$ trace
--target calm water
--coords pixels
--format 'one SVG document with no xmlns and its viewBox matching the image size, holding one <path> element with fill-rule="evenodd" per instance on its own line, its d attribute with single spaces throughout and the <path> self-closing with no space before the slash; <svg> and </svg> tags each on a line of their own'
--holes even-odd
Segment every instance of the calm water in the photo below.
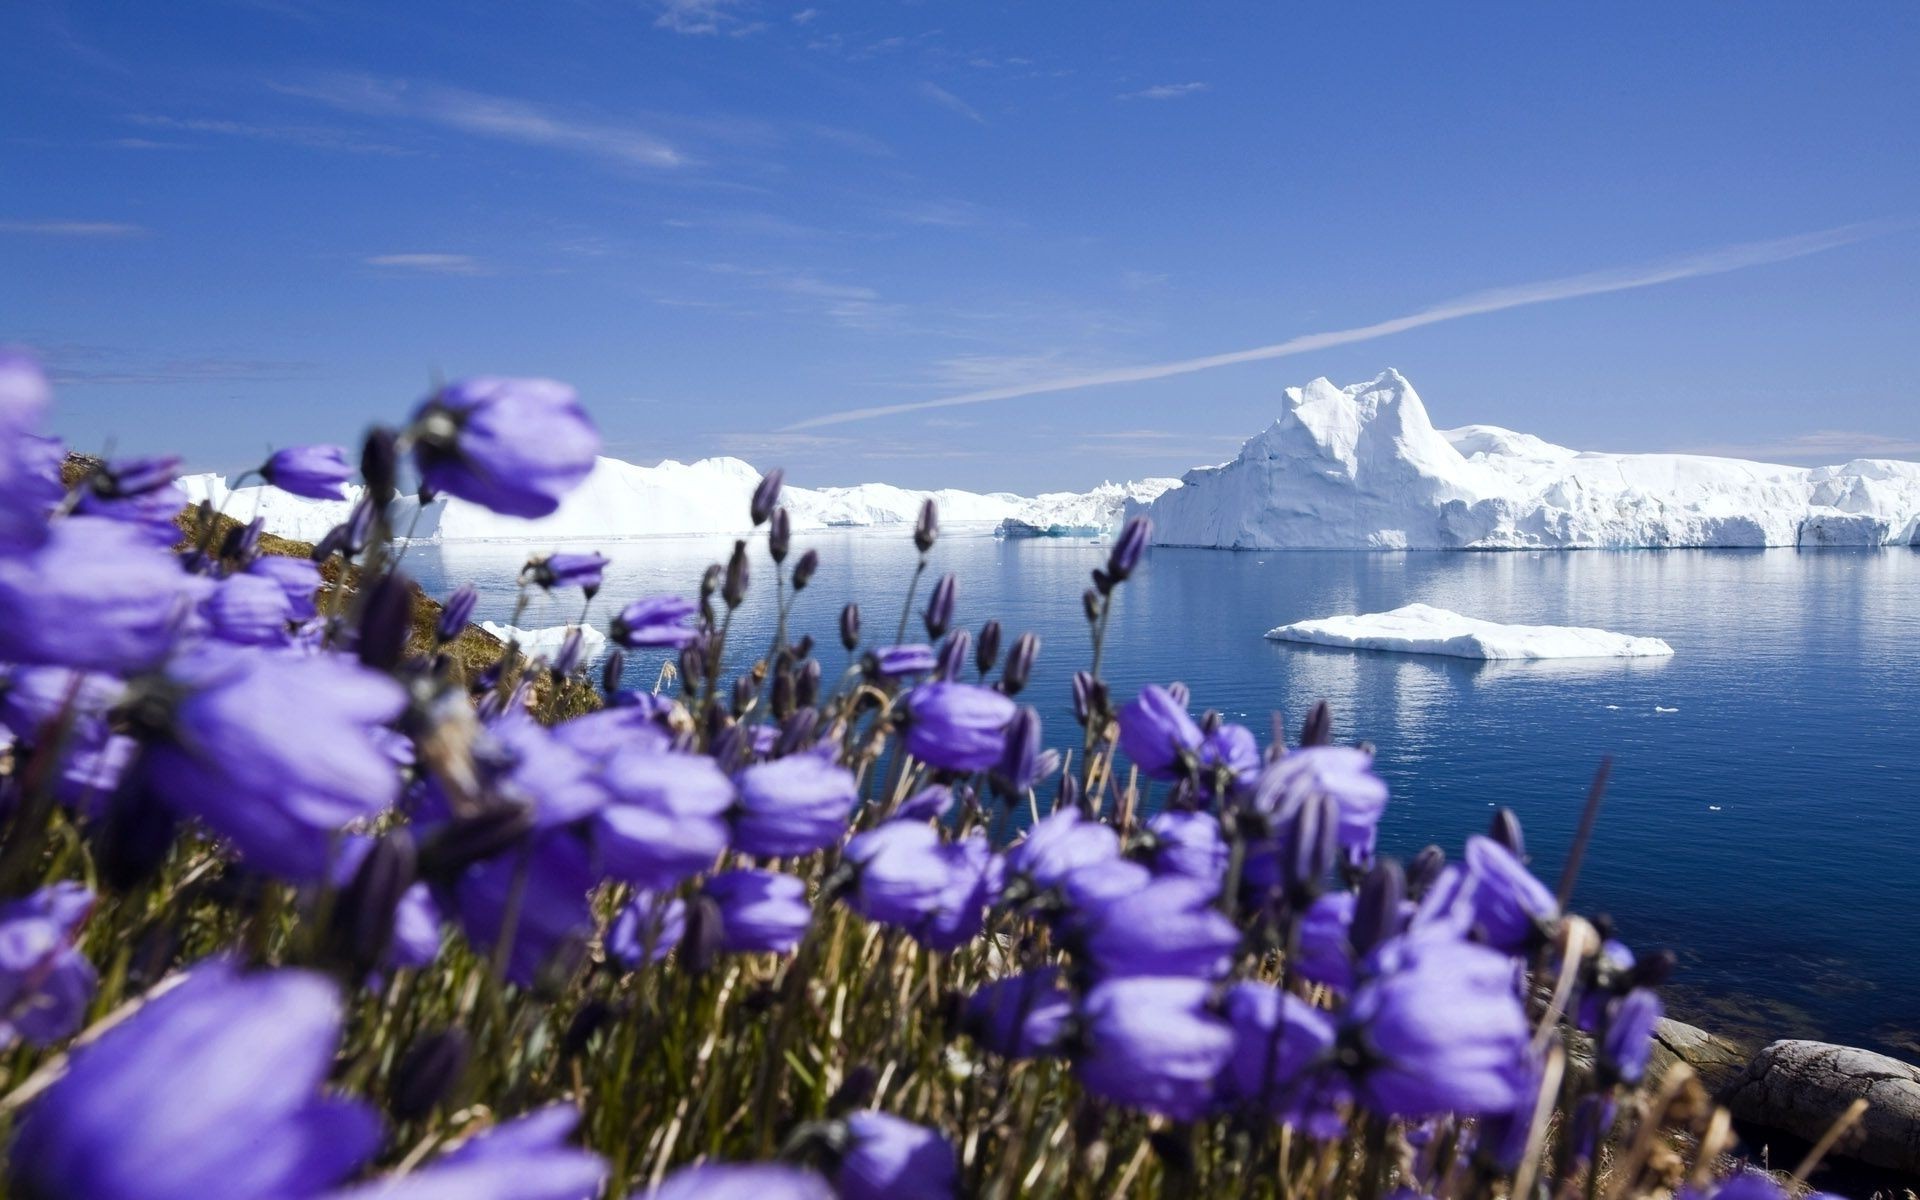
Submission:
<svg viewBox="0 0 1920 1200">
<path fill-rule="evenodd" d="M 1107 672 L 1121 700 L 1145 682 L 1186 680 L 1196 700 L 1266 733 L 1268 711 L 1284 711 L 1291 725 L 1318 698 L 1332 702 L 1342 739 L 1371 739 L 1395 797 L 1383 827 L 1382 848 L 1406 856 L 1433 840 L 1453 851 L 1503 803 L 1522 815 L 1538 872 L 1554 882 L 1599 756 L 1615 755 L 1613 782 L 1576 896 L 1582 911 L 1611 913 L 1632 945 L 1674 947 L 1684 964 L 1671 997 L 1677 1014 L 1736 1031 L 1828 1037 L 1910 1054 L 1920 1047 L 1920 763 L 1913 724 L 1920 713 L 1920 554 L 1913 551 L 1682 551 L 1479 554 L 1247 553 L 1160 549 L 1118 602 Z M 1419 601 L 1494 620 L 1589 625 L 1669 640 L 1673 659 L 1508 665 L 1267 643 L 1264 630 L 1295 619 L 1385 609 Z M 971 625 L 997 615 L 1012 633 L 1033 628 L 1045 641 L 1031 693 L 1059 744 L 1068 739 L 1067 681 L 1089 654 L 1077 596 L 1105 548 L 1071 541 L 1004 542 L 958 534 L 935 549 L 936 568 L 960 574 L 960 619 Z M 832 630 L 841 603 L 861 600 L 870 633 L 891 635 L 914 556 L 905 533 L 810 536 L 826 564 L 796 609 L 796 628 L 815 632 L 829 668 L 842 661 Z M 691 590 L 703 565 L 726 555 L 724 539 L 656 539 L 604 546 L 616 562 L 594 614 L 645 591 Z M 407 565 L 435 595 L 469 579 L 484 589 L 480 617 L 508 620 L 514 605 L 513 577 L 528 547 L 413 548 Z M 562 624 L 579 607 L 536 600 L 520 625 Z M 768 636 L 765 588 L 746 613 L 752 646 Z M 651 682 L 658 660 L 633 664 L 631 677 Z"/>
</svg>

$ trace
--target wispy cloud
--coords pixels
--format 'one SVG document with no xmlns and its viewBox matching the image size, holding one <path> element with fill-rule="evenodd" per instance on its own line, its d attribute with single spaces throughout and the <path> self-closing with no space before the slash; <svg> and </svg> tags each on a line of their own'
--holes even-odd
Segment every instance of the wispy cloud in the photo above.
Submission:
<svg viewBox="0 0 1920 1200">
<path fill-rule="evenodd" d="M 367 140 L 350 131 L 330 127 L 296 124 L 270 124 L 220 119 L 182 118 L 164 114 L 134 113 L 125 117 L 128 122 L 148 129 L 289 144 L 314 149 L 403 157 L 413 152 L 392 145 Z M 150 149 L 157 145 L 176 146 L 180 143 L 153 143 L 142 138 L 120 139 L 123 148 Z"/>
<path fill-rule="evenodd" d="M 987 119 L 976 109 L 958 96 L 930 81 L 923 81 L 919 86 L 920 94 L 938 105 L 971 121 L 983 125 L 987 124 Z"/>
<path fill-rule="evenodd" d="M 751 280 L 757 287 L 789 297 L 796 308 L 820 314 L 845 327 L 869 332 L 898 329 L 904 313 L 903 306 L 885 301 L 880 293 L 871 287 L 828 280 L 802 272 L 748 266 L 719 262 L 708 267 L 713 273 Z"/>
<path fill-rule="evenodd" d="M 655 26 L 681 34 L 710 35 L 725 33 L 737 36 L 762 30 L 766 27 L 764 22 L 748 20 L 741 16 L 742 0 L 658 0 Z"/>
<path fill-rule="evenodd" d="M 1854 224 L 1790 237 L 1734 245 L 1666 261 L 1523 284 L 1456 297 L 1417 312 L 1353 328 L 1308 334 L 1264 346 L 1167 362 L 1040 379 L 927 400 L 855 409 L 820 415 L 788 426 L 789 430 L 801 430 L 894 415 L 1117 384 L 1155 380 L 1363 342 L 1438 323 L 1537 304 L 1636 289 L 1803 257 L 1913 227 L 1911 221 Z"/>
<path fill-rule="evenodd" d="M 1122 93 L 1115 97 L 1119 100 L 1151 100 L 1160 101 L 1184 98 L 1210 89 L 1209 83 L 1197 81 L 1154 85 L 1137 91 Z"/>
<path fill-rule="evenodd" d="M 163 356 L 132 348 L 73 343 L 40 345 L 36 348 L 55 384 L 118 386 L 202 385 L 228 381 L 267 381 L 314 377 L 319 368 L 314 363 L 226 356 L 219 353 Z"/>
<path fill-rule="evenodd" d="M 549 149 L 628 166 L 661 169 L 687 167 L 693 160 L 663 139 L 635 126 L 584 117 L 525 100 L 430 84 L 383 80 L 364 75 L 336 74 L 278 86 L 278 90 L 346 112 L 403 119 L 484 138 Z"/>
<path fill-rule="evenodd" d="M 429 252 L 404 252 L 367 256 L 362 260 L 366 265 L 389 270 L 442 275 L 475 276 L 487 273 L 487 268 L 479 259 L 467 254 Z"/>
<path fill-rule="evenodd" d="M 11 234 L 54 237 L 97 238 L 120 238 L 142 236 L 150 232 L 144 227 L 133 223 L 102 221 L 55 219 L 51 220 L 0 220 L 0 234 Z"/>
<path fill-rule="evenodd" d="M 1735 443 L 1717 443 L 1687 448 L 1686 452 L 1808 465 L 1830 465 L 1861 458 L 1908 458 L 1920 453 L 1920 438 L 1841 430 L 1819 430 L 1766 441 Z"/>
</svg>

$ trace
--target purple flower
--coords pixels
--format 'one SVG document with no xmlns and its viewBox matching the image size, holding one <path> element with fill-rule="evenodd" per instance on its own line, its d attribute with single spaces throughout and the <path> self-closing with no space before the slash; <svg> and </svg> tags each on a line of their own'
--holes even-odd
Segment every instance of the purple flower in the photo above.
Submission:
<svg viewBox="0 0 1920 1200">
<path fill-rule="evenodd" d="M 1314 746 L 1298 749 L 1274 762 L 1259 776 L 1252 802 L 1254 807 L 1268 814 L 1278 826 L 1290 823 L 1309 798 L 1328 797 L 1337 808 L 1337 842 L 1351 861 L 1363 861 L 1372 855 L 1377 826 L 1388 797 L 1386 785 L 1372 771 L 1372 756 L 1356 747 Z"/>
<path fill-rule="evenodd" d="M 531 560 L 522 575 L 544 589 L 575 587 L 584 589 L 590 597 L 601 587 L 603 571 L 611 560 L 598 553 L 556 553 Z"/>
<path fill-rule="evenodd" d="M 228 962 L 205 963 L 99 1038 L 74 1052 L 68 1071 L 28 1110 L 11 1153 L 11 1177 L 16 1193 L 101 1200 L 302 1200 L 322 1195 L 359 1169 L 380 1145 L 379 1118 L 363 1104 L 322 1095 L 339 1039 L 342 1003 L 333 985 L 317 975 L 291 969 L 243 975 Z"/>
<path fill-rule="evenodd" d="M 1637 1085 L 1645 1075 L 1652 1046 L 1653 1035 L 1664 1014 L 1663 1006 L 1656 994 L 1646 988 L 1636 988 L 1621 1001 L 1610 1021 L 1601 1042 L 1599 1060 L 1612 1077 L 1629 1086 Z"/>
<path fill-rule="evenodd" d="M 96 985 L 94 968 L 76 946 L 80 929 L 92 907 L 94 894 L 78 883 L 57 883 L 0 908 L 0 1049 L 22 1039 L 42 1046 L 71 1035 L 82 1025 Z"/>
<path fill-rule="evenodd" d="M 348 462 L 346 449 L 336 445 L 319 444 L 285 448 L 275 452 L 259 469 L 259 474 L 270 484 L 292 494 L 312 499 L 342 501 L 347 498 L 343 486 L 351 479 L 353 471 Z"/>
<path fill-rule="evenodd" d="M 294 608 L 281 584 L 267 576 L 248 573 L 230 576 L 219 581 L 200 609 L 208 622 L 212 636 L 235 645 L 265 646 L 286 645 L 290 639 L 289 627 L 294 619 Z"/>
<path fill-rule="evenodd" d="M 455 902 L 462 926 L 471 944 L 486 953 L 497 953 L 500 938 L 509 936 L 507 977 L 516 984 L 529 985 L 550 969 L 571 970 L 596 923 L 588 896 L 598 883 L 586 845 L 569 831 L 558 830 L 521 849 L 470 867 L 454 887 Z"/>
<path fill-rule="evenodd" d="M 1219 890 L 1209 882 L 1179 877 L 1163 877 L 1131 893 L 1107 901 L 1081 914 L 1076 922 L 1077 944 L 1102 978 L 1145 976 L 1184 976 L 1216 978 L 1225 974 L 1242 939 L 1238 927 L 1215 907 Z"/>
<path fill-rule="evenodd" d="M 279 555 L 262 555 L 246 566 L 246 575 L 271 580 L 281 588 L 287 599 L 292 621 L 303 622 L 314 619 L 317 615 L 317 594 L 323 583 L 323 578 L 317 565 L 309 560 Z"/>
<path fill-rule="evenodd" d="M 1526 1094 L 1530 1030 L 1516 990 L 1515 968 L 1509 957 L 1484 947 L 1436 935 L 1408 934 L 1384 943 L 1373 957 L 1378 973 L 1360 985 L 1340 1017 L 1340 1043 L 1349 1049 L 1348 1077 L 1361 1103 L 1381 1115 L 1415 1117 L 1454 1113 L 1480 1114 L 1512 1111 Z"/>
<path fill-rule="evenodd" d="M 1050 966 L 986 984 L 968 998 L 962 1013 L 961 1026 L 969 1036 L 991 1051 L 1008 1058 L 1030 1058 L 1051 1053 L 1059 1047 L 1072 1015 L 1072 997 L 1062 983 L 1060 968 Z"/>
<path fill-rule="evenodd" d="M 739 802 L 732 815 L 734 847 L 746 853 L 779 857 L 807 854 L 836 843 L 844 833 L 852 809 L 860 797 L 851 771 L 808 753 L 750 766 L 739 774 Z"/>
<path fill-rule="evenodd" d="M 972 940 L 982 929 L 986 909 L 1002 889 L 1002 860 L 994 854 L 984 834 L 976 830 L 960 841 L 941 847 L 945 867 L 944 884 L 937 902 L 925 921 L 909 930 L 917 941 L 933 950 L 950 951 Z"/>
<path fill-rule="evenodd" d="M 1201 731 L 1188 714 L 1184 701 L 1157 684 L 1144 687 L 1134 701 L 1122 707 L 1118 713 L 1120 747 L 1143 773 L 1154 779 L 1171 780 L 1185 773 L 1185 762 L 1198 752 L 1202 739 Z"/>
<path fill-rule="evenodd" d="M 1213 1101 L 1216 1080 L 1237 1048 L 1234 1031 L 1212 1008 L 1213 985 L 1200 979 L 1141 977 L 1114 979 L 1098 984 L 1086 995 L 1080 1014 L 1085 1045 L 1074 1066 L 1086 1089 L 1115 1103 L 1184 1121 L 1200 1118 Z"/>
<path fill-rule="evenodd" d="M 396 967 L 418 969 L 428 966 L 437 958 L 441 948 L 443 915 L 427 883 L 414 883 L 403 893 L 394 915 L 393 940 L 387 956 L 390 964 Z"/>
<path fill-rule="evenodd" d="M 1152 521 L 1144 516 L 1134 516 L 1127 521 L 1111 548 L 1106 573 L 1114 583 L 1124 582 L 1136 568 L 1151 538 Z"/>
<path fill-rule="evenodd" d="M 1034 890 L 1041 891 L 1057 886 L 1076 871 L 1117 859 L 1120 852 L 1119 839 L 1111 828 L 1101 823 L 1084 819 L 1077 808 L 1058 808 L 1031 826 L 1026 836 L 1007 851 L 1007 866 L 1010 873 L 1029 882 Z"/>
<path fill-rule="evenodd" d="M 600 1194 L 608 1169 L 599 1155 L 567 1145 L 579 1121 L 579 1111 L 565 1102 L 541 1109 L 481 1132 L 414 1173 L 388 1180 L 378 1180 L 338 1194 L 331 1200 L 595 1200 Z"/>
<path fill-rule="evenodd" d="M 1022 705 L 1006 728 L 1003 751 L 1000 760 L 993 769 L 993 778 L 997 786 L 1003 787 L 1016 797 L 1023 795 L 1052 773 L 1058 766 L 1058 755 L 1044 747 L 1042 724 L 1037 709 Z"/>
<path fill-rule="evenodd" d="M 707 1164 L 682 1169 L 667 1177 L 659 1187 L 636 1196 L 632 1200 L 834 1200 L 834 1192 L 820 1176 L 798 1168 L 774 1164 L 724 1165 Z"/>
<path fill-rule="evenodd" d="M 593 769 L 594 763 L 533 718 L 524 708 L 515 706 L 504 711 L 485 726 L 485 735 L 475 748 L 475 761 L 488 788 L 494 796 L 532 809 L 537 828 L 550 828 L 573 823 L 594 815 L 608 804 L 608 793 Z"/>
<path fill-rule="evenodd" d="M 846 898 L 850 907 L 871 921 L 905 927 L 916 926 L 935 910 L 949 879 L 940 832 L 924 822 L 895 819 L 849 840 L 842 860 L 854 869 L 854 883 Z"/>
<path fill-rule="evenodd" d="M 49 533 L 48 519 L 65 494 L 60 473 L 66 450 L 57 440 L 6 429 L 0 419 L 0 553 L 14 553 L 43 545 Z"/>
<path fill-rule="evenodd" d="M 613 640 L 630 649 L 656 647 L 680 649 L 692 643 L 698 635 L 695 629 L 688 627 L 687 621 L 697 613 L 698 605 L 692 600 L 672 594 L 636 599 L 613 618 L 610 631 Z"/>
<path fill-rule="evenodd" d="M 0 661 L 64 666 L 124 674 L 156 665 L 166 655 L 196 602 L 212 587 L 209 581 L 183 572 L 180 561 L 120 522 L 75 516 L 56 523 L 45 544 L 28 554 L 0 558 Z"/>
<path fill-rule="evenodd" d="M 686 933 L 686 905 L 681 899 L 663 897 L 651 892 L 641 891 L 619 911 L 608 932 L 606 942 L 608 953 L 618 962 L 630 969 L 662 961 L 679 946 Z"/>
<path fill-rule="evenodd" d="M 1309 905 L 1301 917 L 1298 932 L 1298 952 L 1295 958 L 1295 968 L 1304 979 L 1343 991 L 1350 991 L 1354 983 L 1354 954 L 1350 932 L 1356 908 L 1356 898 L 1353 892 L 1337 891 L 1321 896 Z"/>
<path fill-rule="evenodd" d="M 78 493 L 77 513 L 124 523 L 161 548 L 170 547 L 180 541 L 182 535 L 175 519 L 187 502 L 187 494 L 173 482 L 180 460 L 173 456 L 114 461 L 92 474 Z"/>
<path fill-rule="evenodd" d="M 481 377 L 457 381 L 440 389 L 420 406 L 414 417 L 414 456 L 425 488 L 468 500 L 505 515 L 529 518 L 546 517 L 592 471 L 601 439 L 569 386 L 549 380 Z"/>
<path fill-rule="evenodd" d="M 148 687 L 136 702 L 144 751 L 137 768 L 144 788 L 180 815 L 197 818 L 233 844 L 256 868 L 293 879 L 316 879 L 324 869 L 332 834 L 351 822 L 385 811 L 398 797 L 401 779 L 375 730 L 400 715 L 405 693 L 392 681 L 338 656 L 299 657 L 210 646 L 170 663 L 165 681 Z"/>
<path fill-rule="evenodd" d="M 840 1200 L 940 1200 L 954 1196 L 959 1182 L 954 1150 L 944 1137 L 930 1129 L 879 1111 L 852 1112 L 845 1120 L 848 1138 L 833 1179 Z"/>
<path fill-rule="evenodd" d="M 0 435 L 10 436 L 32 430 L 38 426 L 51 402 L 51 386 L 36 358 L 21 350 L 0 345 Z"/>
<path fill-rule="evenodd" d="M 931 646 L 924 644 L 906 644 L 882 647 L 873 652 L 874 670 L 877 674 L 888 679 L 898 679 L 909 675 L 922 674 L 932 671 L 937 662 L 935 653 Z"/>
<path fill-rule="evenodd" d="M 1074 869 L 1062 877 L 1058 885 L 1059 894 L 1069 913 L 1096 911 L 1109 902 L 1131 895 L 1146 887 L 1153 879 L 1151 872 L 1143 865 L 1129 859 L 1115 857 Z"/>
<path fill-rule="evenodd" d="M 1017 709 L 1011 698 L 985 687 L 954 682 L 935 681 L 918 685 L 906 696 L 906 749 L 917 759 L 946 770 L 972 772 L 989 770 L 999 761 L 1004 750 L 1005 732 Z"/>
<path fill-rule="evenodd" d="M 1422 902 L 1414 923 L 1426 927 L 1442 926 L 1463 936 L 1469 934 L 1504 953 L 1517 954 L 1536 944 L 1559 914 L 1556 898 L 1505 848 L 1489 838 L 1477 836 L 1468 840 L 1464 867 L 1447 866 Z"/>
<path fill-rule="evenodd" d="M 1229 788 L 1251 787 L 1257 779 L 1261 766 L 1261 757 L 1254 734 L 1244 726 L 1236 724 L 1224 724 L 1203 739 L 1197 754 L 1200 780 L 1207 794 L 1213 793 L 1216 774 L 1225 773 Z"/>
<path fill-rule="evenodd" d="M 892 818 L 898 821 L 913 821 L 936 820 L 946 815 L 953 808 L 954 798 L 952 789 L 945 784 L 930 784 L 901 801 Z"/>
<path fill-rule="evenodd" d="M 595 817 L 593 840 L 604 868 L 614 876 L 646 888 L 667 889 L 710 867 L 729 842 L 725 813 L 733 806 L 736 794 L 733 784 L 710 758 L 686 754 L 633 752 L 615 755 L 604 768 L 603 781 L 614 800 Z"/>
<path fill-rule="evenodd" d="M 471 620 L 478 600 L 478 594 L 472 583 L 462 586 L 449 596 L 436 623 L 436 639 L 442 643 L 451 642 L 459 638 Z"/>
<path fill-rule="evenodd" d="M 1156 874 L 1182 876 L 1206 881 L 1218 888 L 1229 861 L 1229 848 L 1223 835 L 1218 818 L 1209 813 L 1169 810 L 1156 815 L 1147 822 L 1147 829 L 1153 838 L 1152 869 Z"/>
<path fill-rule="evenodd" d="M 1219 1081 L 1220 1100 L 1231 1106 L 1257 1111 L 1323 1136 L 1314 1126 L 1329 1115 L 1315 1103 L 1315 1084 L 1334 1043 L 1334 1029 L 1327 1016 L 1299 999 L 1267 984 L 1245 982 L 1232 985 L 1224 1000 L 1224 1016 L 1234 1032 L 1235 1049 Z"/>
<path fill-rule="evenodd" d="M 766 870 L 748 869 L 718 873 L 707 881 L 703 893 L 717 905 L 721 918 L 720 948 L 727 953 L 791 952 L 799 943 L 813 917 L 804 881 L 791 875 Z"/>
</svg>

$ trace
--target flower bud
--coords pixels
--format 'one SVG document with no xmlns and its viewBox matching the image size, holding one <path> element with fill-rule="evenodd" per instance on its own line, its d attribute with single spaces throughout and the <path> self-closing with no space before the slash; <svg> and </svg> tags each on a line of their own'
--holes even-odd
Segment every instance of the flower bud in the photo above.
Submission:
<svg viewBox="0 0 1920 1200">
<path fill-rule="evenodd" d="M 724 932 L 724 918 L 718 903 L 710 896 L 699 894 L 688 899 L 686 903 L 685 931 L 680 950 L 680 963 L 692 974 L 698 976 L 708 972 L 721 949 Z"/>
<path fill-rule="evenodd" d="M 402 897 L 416 879 L 417 855 L 412 837 L 403 829 L 391 832 L 373 841 L 349 883 L 342 889 L 333 909 L 328 938 L 330 957 L 350 967 L 356 979 L 379 967 L 393 941 L 395 915 Z"/>
<path fill-rule="evenodd" d="M 809 659 L 801 665 L 796 678 L 794 699 L 797 707 L 802 711 L 809 711 L 818 702 L 822 676 L 822 671 L 818 660 Z"/>
<path fill-rule="evenodd" d="M 1101 595 L 1095 588 L 1088 588 L 1082 594 L 1084 616 L 1090 625 L 1098 622 L 1101 606 Z"/>
<path fill-rule="evenodd" d="M 793 659 L 797 661 L 804 660 L 810 656 L 815 644 L 811 634 L 806 634 L 790 646 Z"/>
<path fill-rule="evenodd" d="M 745 540 L 735 542 L 734 550 L 727 565 L 721 595 L 729 609 L 738 608 L 743 601 L 749 582 L 749 574 Z"/>
<path fill-rule="evenodd" d="M 584 634 L 581 626 L 570 626 L 552 663 L 552 670 L 555 675 L 561 677 L 571 676 L 581 665 L 584 652 Z"/>
<path fill-rule="evenodd" d="M 775 757 L 784 757 L 803 749 L 812 739 L 820 718 L 817 711 L 810 707 L 803 707 L 795 710 L 783 718 L 779 737 L 775 744 Z"/>
<path fill-rule="evenodd" d="M 396 570 L 382 576 L 365 592 L 359 623 L 358 656 L 363 665 L 378 671 L 390 672 L 401 663 L 412 628 L 413 590 L 410 581 Z"/>
<path fill-rule="evenodd" d="M 465 1035 L 455 1027 L 422 1035 L 410 1046 L 394 1068 L 389 1087 L 388 1108 L 396 1120 L 403 1123 L 420 1120 L 454 1098 L 469 1065 L 470 1047 Z"/>
<path fill-rule="evenodd" d="M 478 600 L 477 591 L 470 582 L 456 590 L 445 603 L 436 623 L 436 641 L 442 645 L 457 640 L 471 619 Z"/>
<path fill-rule="evenodd" d="M 1000 684 L 1000 690 L 1009 696 L 1017 695 L 1025 688 L 1029 680 L 1031 670 L 1040 648 L 1040 641 L 1037 635 L 1029 631 L 1021 634 L 1015 641 L 1009 653 Z"/>
<path fill-rule="evenodd" d="M 859 644 L 861 623 L 859 606 L 854 603 L 849 603 L 842 609 L 839 619 L 840 638 L 844 648 L 851 653 Z"/>
<path fill-rule="evenodd" d="M 937 540 L 938 532 L 937 506 L 932 498 L 927 498 L 923 503 L 917 519 L 913 536 L 915 546 L 922 555 L 928 553 Z"/>
<path fill-rule="evenodd" d="M 152 878 L 163 865 L 172 847 L 177 830 L 177 820 L 169 808 L 147 795 L 140 787 L 124 785 L 109 799 L 95 854 L 103 879 L 117 891 L 127 892 Z"/>
<path fill-rule="evenodd" d="M 998 659 L 1003 633 L 1002 626 L 998 620 L 988 620 L 981 628 L 978 638 L 975 654 L 975 661 L 978 672 L 983 677 L 992 669 Z"/>
<path fill-rule="evenodd" d="M 1402 925 L 1401 909 L 1407 893 L 1407 876 L 1396 859 L 1379 858 L 1363 880 L 1356 899 L 1349 939 L 1356 954 L 1364 955 L 1382 942 L 1398 933 Z"/>
<path fill-rule="evenodd" d="M 952 623 L 957 585 L 956 575 L 948 573 L 941 577 L 932 590 L 924 616 L 924 623 L 930 638 L 936 640 L 943 636 Z"/>
<path fill-rule="evenodd" d="M 1107 574 L 1114 583 L 1124 582 L 1137 567 L 1151 536 L 1152 526 L 1151 520 L 1144 516 L 1136 516 L 1129 519 L 1112 546 L 1106 570 Z"/>
<path fill-rule="evenodd" d="M 626 664 L 626 652 L 616 646 L 607 656 L 603 662 L 601 674 L 601 686 L 603 694 L 610 697 L 619 691 Z"/>
<path fill-rule="evenodd" d="M 1330 744 L 1333 738 L 1331 706 L 1323 700 L 1316 703 L 1309 712 L 1302 725 L 1299 745 L 1303 747 L 1317 746 Z"/>
<path fill-rule="evenodd" d="M 774 716 L 778 719 L 783 719 L 794 711 L 795 673 L 789 664 L 777 669 L 773 676 L 770 700 Z"/>
<path fill-rule="evenodd" d="M 781 507 L 773 512 L 768 538 L 769 553 L 776 564 L 783 563 L 788 555 L 791 542 L 791 523 L 787 508 Z"/>
<path fill-rule="evenodd" d="M 1518 860 L 1523 863 L 1527 861 L 1523 832 L 1517 815 L 1509 808 L 1502 806 L 1496 810 L 1491 820 L 1488 836 L 1505 848 Z"/>
<path fill-rule="evenodd" d="M 695 694 L 706 675 L 706 659 L 704 651 L 699 644 L 690 644 L 681 650 L 679 661 L 682 689 L 689 695 Z"/>
<path fill-rule="evenodd" d="M 1115 582 L 1102 568 L 1094 568 L 1091 574 L 1094 590 L 1103 597 L 1110 595 Z"/>
<path fill-rule="evenodd" d="M 754 700 L 757 690 L 757 683 L 751 674 L 742 674 L 735 678 L 732 689 L 732 712 L 737 717 L 742 716 Z"/>
<path fill-rule="evenodd" d="M 450 881 L 471 864 L 495 857 L 520 843 L 534 828 L 537 816 L 531 807 L 516 803 L 497 803 L 469 816 L 456 817 L 439 828 L 420 845 L 418 853 L 418 873 L 422 878 Z"/>
<path fill-rule="evenodd" d="M 962 629 L 953 632 L 942 645 L 938 656 L 936 670 L 937 677 L 948 681 L 957 680 L 964 669 L 970 648 L 971 636 L 966 630 Z"/>
<path fill-rule="evenodd" d="M 1290 839 L 1289 881 L 1297 896 L 1316 895 L 1337 857 L 1338 809 L 1336 801 L 1323 791 L 1308 795 L 1300 806 L 1293 820 Z"/>
<path fill-rule="evenodd" d="M 762 477 L 755 489 L 750 504 L 751 523 L 756 527 L 768 521 L 775 511 L 781 493 L 784 477 L 783 469 L 775 468 Z"/>
<path fill-rule="evenodd" d="M 799 558 L 793 571 L 792 581 L 795 592 L 804 590 L 818 569 L 820 558 L 816 550 L 808 549 Z"/>
<path fill-rule="evenodd" d="M 1445 851 L 1437 845 L 1428 845 L 1414 856 L 1406 871 L 1407 894 L 1410 899 L 1418 900 L 1439 877 L 1447 862 Z"/>
<path fill-rule="evenodd" d="M 316 563 L 325 563 L 337 553 L 345 552 L 347 525 L 341 524 L 331 528 L 315 544 L 309 558 Z M 211 508 L 203 501 L 201 507 L 207 515 L 201 518 L 201 523 L 210 518 Z"/>
<path fill-rule="evenodd" d="M 349 557 L 356 556 L 368 547 L 372 534 L 375 516 L 375 511 L 368 498 L 363 498 L 351 511 L 345 526 L 345 544 L 342 551 Z"/>
<path fill-rule="evenodd" d="M 397 463 L 396 434 L 391 428 L 377 427 L 369 432 L 363 444 L 360 465 L 361 473 L 366 484 L 367 492 L 375 505 L 383 507 L 393 500 L 396 492 Z"/>
</svg>

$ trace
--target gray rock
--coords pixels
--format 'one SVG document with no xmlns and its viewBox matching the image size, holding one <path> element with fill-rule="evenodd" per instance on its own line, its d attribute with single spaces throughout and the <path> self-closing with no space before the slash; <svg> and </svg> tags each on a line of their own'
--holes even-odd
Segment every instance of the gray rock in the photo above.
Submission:
<svg viewBox="0 0 1920 1200">
<path fill-rule="evenodd" d="M 1809 1142 L 1818 1140 L 1855 1099 L 1866 1099 L 1870 1106 L 1853 1133 L 1842 1142 L 1837 1152 L 1872 1165 L 1908 1172 L 1920 1172 L 1920 1068 L 1867 1050 L 1811 1041 L 1776 1041 L 1760 1051 L 1726 1099 L 1735 1118 L 1779 1130 Z"/>
<path fill-rule="evenodd" d="M 1752 1054 L 1747 1047 L 1692 1025 L 1669 1019 L 1662 1019 L 1656 1028 L 1649 1061 L 1649 1073 L 1655 1079 L 1661 1079 L 1675 1064 L 1684 1063 L 1691 1067 L 1709 1092 L 1716 1096 L 1723 1096 L 1745 1076 Z"/>
</svg>

